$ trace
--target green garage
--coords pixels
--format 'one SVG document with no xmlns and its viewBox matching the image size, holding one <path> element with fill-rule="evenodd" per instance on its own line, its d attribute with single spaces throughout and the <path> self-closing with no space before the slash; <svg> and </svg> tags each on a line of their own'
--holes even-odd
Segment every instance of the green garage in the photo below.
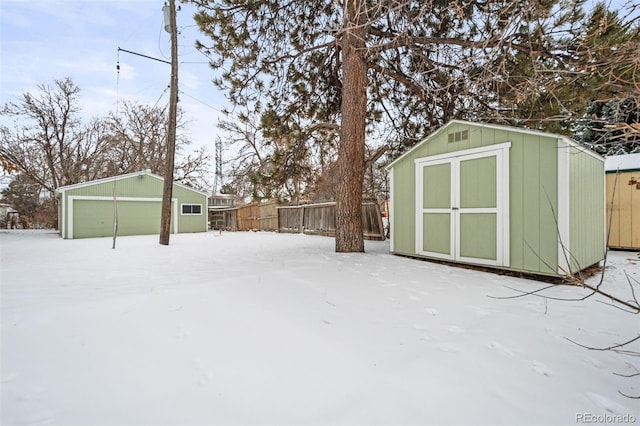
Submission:
<svg viewBox="0 0 640 426">
<path fill-rule="evenodd" d="M 57 189 L 58 213 L 58 228 L 62 237 L 68 239 L 113 236 L 114 216 L 117 217 L 117 236 L 134 235 L 159 234 L 160 228 L 162 194 L 164 179 L 148 170 L 61 187 Z M 173 183 L 171 233 L 203 232 L 207 231 L 207 194 L 184 185 Z"/>
<path fill-rule="evenodd" d="M 564 136 L 519 128 L 454 120 L 438 130 L 389 165 L 391 184 L 390 216 L 391 236 L 391 251 L 396 254 L 445 260 L 452 262 L 487 266 L 527 273 L 557 276 L 571 274 L 602 261 L 605 252 L 604 159 Z"/>
</svg>

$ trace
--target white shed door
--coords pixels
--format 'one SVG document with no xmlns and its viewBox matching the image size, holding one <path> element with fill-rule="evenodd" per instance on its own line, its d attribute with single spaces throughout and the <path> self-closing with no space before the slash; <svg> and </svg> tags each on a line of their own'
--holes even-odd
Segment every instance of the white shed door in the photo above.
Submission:
<svg viewBox="0 0 640 426">
<path fill-rule="evenodd" d="M 508 266 L 509 262 L 508 253 L 508 148 L 510 144 L 503 144 L 486 148 L 474 149 L 441 156 L 423 158 L 416 161 L 416 231 L 416 253 L 431 257 L 486 265 Z"/>
</svg>

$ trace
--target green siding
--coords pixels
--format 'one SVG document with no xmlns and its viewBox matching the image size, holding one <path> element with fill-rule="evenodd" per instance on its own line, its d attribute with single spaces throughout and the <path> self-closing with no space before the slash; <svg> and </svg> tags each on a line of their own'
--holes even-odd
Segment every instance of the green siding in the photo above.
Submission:
<svg viewBox="0 0 640 426">
<path fill-rule="evenodd" d="M 140 175 L 122 179 L 108 180 L 91 185 L 82 186 L 78 188 L 73 188 L 64 192 L 68 196 L 113 196 L 114 188 L 118 197 L 154 197 L 161 196 L 163 188 L 163 181 L 153 176 L 141 173 Z"/>
<path fill-rule="evenodd" d="M 460 164 L 460 208 L 466 208 L 496 207 L 496 191 L 496 156 L 463 161 Z"/>
<path fill-rule="evenodd" d="M 569 195 L 570 243 L 571 270 L 575 272 L 598 262 L 604 258 L 605 248 L 605 213 L 604 190 L 604 166 L 603 162 L 583 151 L 571 147 L 569 154 L 570 165 L 569 170 L 570 190 Z"/>
<path fill-rule="evenodd" d="M 525 249 L 528 253 L 529 249 L 524 244 L 525 227 L 524 208 L 525 193 L 524 191 L 525 183 L 525 175 L 521 172 L 524 168 L 525 160 L 525 154 L 524 135 L 520 134 L 514 134 L 511 141 L 512 145 L 510 151 L 510 194 L 509 212 L 510 216 L 510 226 L 509 230 L 510 234 L 510 267 L 516 270 L 523 270 L 525 260 Z"/>
<path fill-rule="evenodd" d="M 451 165 L 448 163 L 424 167 L 423 176 L 423 208 L 451 208 L 450 191 L 450 181 Z"/>
<path fill-rule="evenodd" d="M 178 199 L 178 213 L 179 217 L 178 224 L 178 232 L 182 233 L 203 232 L 207 230 L 207 197 L 201 194 L 182 187 L 174 185 L 172 197 Z M 202 206 L 200 215 L 183 215 L 181 205 L 183 204 L 199 204 Z"/>
<path fill-rule="evenodd" d="M 134 175 L 102 180 L 77 187 L 61 188 L 64 192 L 59 204 L 59 217 L 63 217 L 62 208 L 64 204 L 64 215 L 68 216 L 70 212 L 71 197 L 98 197 L 109 198 L 106 200 L 96 200 L 77 198 L 73 201 L 73 238 L 109 236 L 113 234 L 113 198 L 115 192 L 118 211 L 118 235 L 139 235 L 160 233 L 161 201 L 164 183 L 162 179 L 150 174 L 141 172 Z M 174 184 L 172 198 L 177 201 L 172 202 L 171 232 L 174 232 L 175 211 L 177 211 L 178 233 L 207 231 L 207 197 L 202 193 Z M 201 204 L 202 215 L 182 215 L 181 204 Z M 69 227 L 59 219 L 62 238 L 70 238 Z"/>
<path fill-rule="evenodd" d="M 539 204 L 540 208 L 539 221 L 539 236 L 538 240 L 539 252 L 533 255 L 539 260 L 538 269 L 541 273 L 556 274 L 558 266 L 558 243 L 559 233 L 557 221 L 558 211 L 558 142 L 557 138 L 539 138 L 539 144 L 540 148 L 539 177 L 540 186 L 539 191 Z"/>
<path fill-rule="evenodd" d="M 451 215 L 447 213 L 427 213 L 423 215 L 423 250 L 426 251 L 445 254 L 451 254 L 450 239 L 450 227 Z"/>
<path fill-rule="evenodd" d="M 400 254 L 411 255 L 415 254 L 416 243 L 415 232 L 416 227 L 415 222 L 415 177 L 413 160 L 409 161 L 404 161 L 393 169 L 393 214 L 391 218 L 393 226 L 393 235 L 394 252 Z"/>
<path fill-rule="evenodd" d="M 521 133 L 509 133 L 513 143 L 510 156 L 510 248 L 511 268 L 527 272 L 556 275 L 557 267 L 557 228 L 553 212 L 557 212 L 557 138 Z"/>
<path fill-rule="evenodd" d="M 495 260 L 497 256 L 496 225 L 496 214 L 490 213 L 476 213 L 472 214 L 460 214 L 460 232 L 461 236 L 460 245 L 460 255 L 466 257 Z"/>
</svg>

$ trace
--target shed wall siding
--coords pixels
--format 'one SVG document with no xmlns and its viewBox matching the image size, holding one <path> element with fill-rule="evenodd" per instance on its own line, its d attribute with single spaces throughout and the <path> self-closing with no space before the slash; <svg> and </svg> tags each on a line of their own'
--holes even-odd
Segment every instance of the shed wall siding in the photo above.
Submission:
<svg viewBox="0 0 640 426">
<path fill-rule="evenodd" d="M 575 148 L 570 148 L 570 199 L 569 203 L 570 209 L 570 239 L 571 267 L 573 273 L 598 262 L 604 258 L 605 244 L 604 226 L 605 222 L 604 193 L 604 163 L 598 159 Z"/>
<path fill-rule="evenodd" d="M 415 255 L 415 234 L 416 230 L 415 217 L 415 174 L 413 160 L 409 161 L 404 161 L 393 168 L 393 203 L 392 228 L 393 252 L 408 255 Z"/>
<path fill-rule="evenodd" d="M 509 136 L 513 139 L 511 155 L 511 267 L 517 270 L 545 274 L 555 274 L 557 266 L 557 235 L 553 211 L 557 211 L 557 142 L 555 138 L 548 138 L 527 134 L 511 132 Z"/>
</svg>

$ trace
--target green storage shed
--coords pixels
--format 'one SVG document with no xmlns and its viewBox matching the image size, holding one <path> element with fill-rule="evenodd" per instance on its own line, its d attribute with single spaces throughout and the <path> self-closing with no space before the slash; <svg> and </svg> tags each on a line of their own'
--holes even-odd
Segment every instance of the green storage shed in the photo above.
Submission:
<svg viewBox="0 0 640 426">
<path fill-rule="evenodd" d="M 602 260 L 605 252 L 605 196 L 604 159 L 565 136 L 506 126 L 453 120 L 432 134 L 387 166 L 390 173 L 391 189 L 390 209 L 391 253 L 487 266 L 519 272 L 555 276 L 573 274 Z"/>
<path fill-rule="evenodd" d="M 66 239 L 113 236 L 114 211 L 117 211 L 119 236 L 132 235 L 159 234 L 160 228 L 162 196 L 164 182 L 163 178 L 148 170 L 61 187 L 57 188 L 58 214 L 58 228 L 61 236 Z M 207 194 L 184 185 L 174 183 L 172 191 L 172 210 L 171 233 L 207 232 Z"/>
</svg>

